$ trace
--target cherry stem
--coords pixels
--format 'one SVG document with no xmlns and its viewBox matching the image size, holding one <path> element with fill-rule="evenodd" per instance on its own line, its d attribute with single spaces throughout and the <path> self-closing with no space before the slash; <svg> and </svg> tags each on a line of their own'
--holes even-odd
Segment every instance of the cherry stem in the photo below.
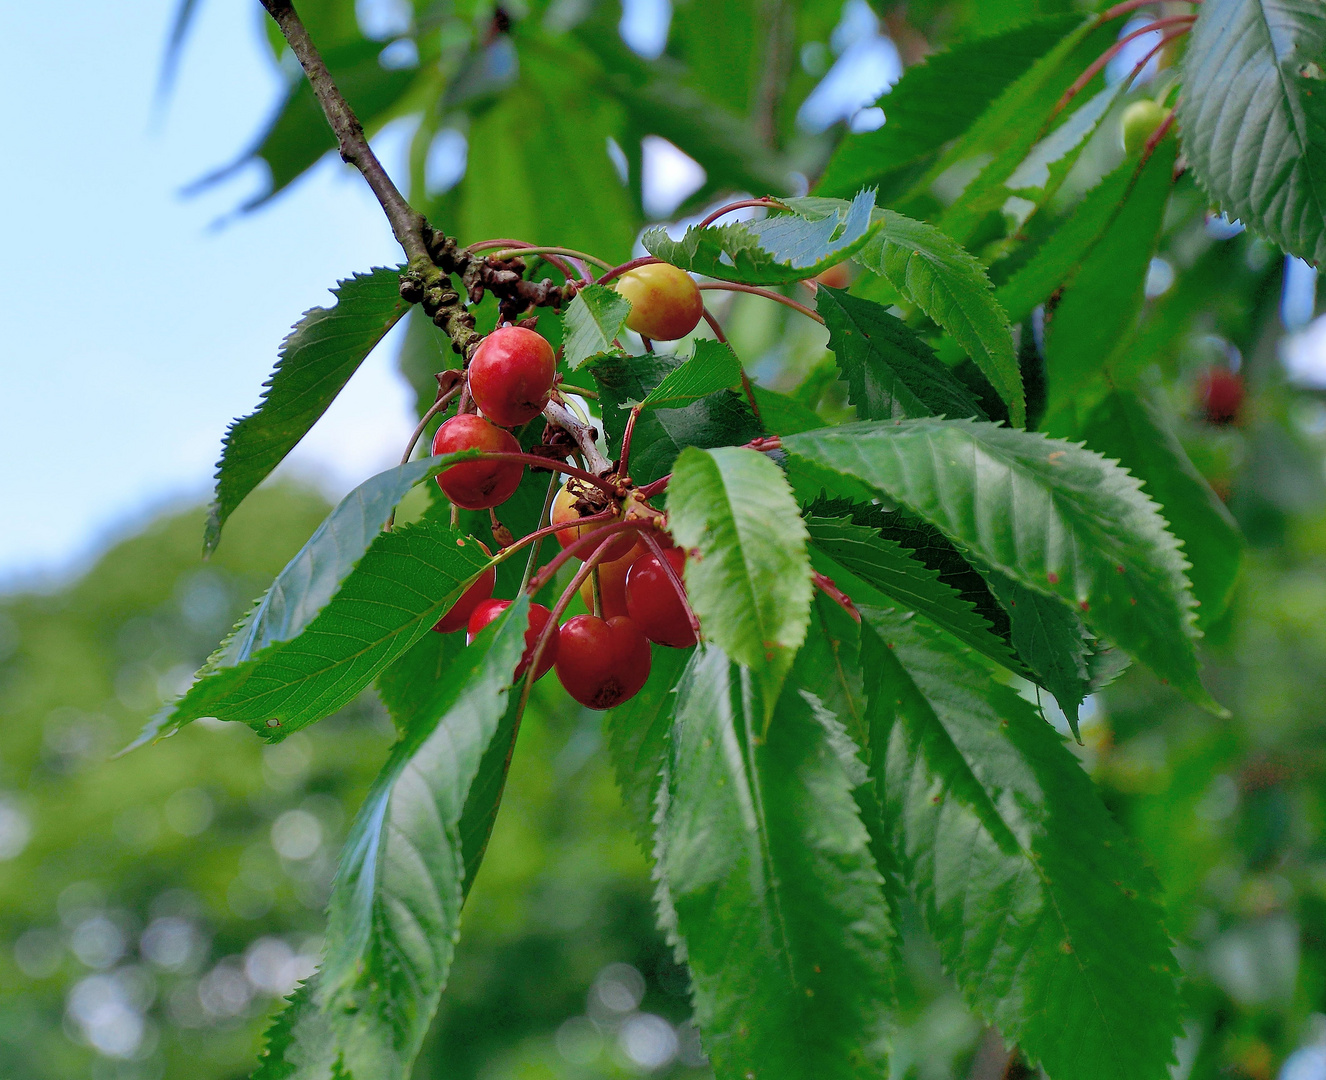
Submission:
<svg viewBox="0 0 1326 1080">
<path fill-rule="evenodd" d="M 1187 28 L 1164 35 L 1158 43 L 1146 53 L 1129 74 L 1126 81 L 1130 84 L 1139 76 L 1146 65 L 1152 58 L 1169 44 L 1187 32 Z"/>
<path fill-rule="evenodd" d="M 742 386 L 757 423 L 764 426 L 754 392 L 754 388 L 744 369 L 744 365 L 739 364 Z M 706 308 L 702 308 L 703 317 L 720 343 L 730 344 L 720 324 L 714 315 Z"/>
<path fill-rule="evenodd" d="M 644 256 L 624 263 L 610 269 L 596 280 L 595 284 L 604 284 L 635 268 L 664 261 L 652 256 Z"/>
<path fill-rule="evenodd" d="M 701 637 L 700 623 L 690 603 L 683 583 L 655 537 L 650 533 L 641 531 L 641 538 L 659 563 L 673 588 L 686 614 L 688 621 L 697 640 Z"/>
<path fill-rule="evenodd" d="M 1113 6 L 1098 16 L 1097 23 L 1101 24 L 1138 9 L 1150 6 L 1159 6 L 1157 0 L 1126 0 Z M 1189 0 L 1189 3 L 1200 4 L 1203 0 Z"/>
<path fill-rule="evenodd" d="M 400 465 L 407 464 L 418 441 L 430 420 L 446 408 L 460 391 L 461 387 L 457 386 L 438 397 L 437 401 L 427 410 L 414 430 L 400 461 Z M 384 526 L 384 531 L 390 532 L 394 526 L 396 510 L 394 506 Z"/>
<path fill-rule="evenodd" d="M 598 488 L 615 499 L 620 494 L 614 485 L 587 471 L 557 460 L 532 454 L 494 451 L 483 451 L 473 461 L 494 461 L 517 462 L 549 469 L 577 477 Z"/>
<path fill-rule="evenodd" d="M 569 559 L 580 556 L 581 552 L 593 546 L 601 537 L 614 535 L 626 529 L 635 529 L 643 531 L 641 521 L 620 519 L 608 522 L 589 533 L 579 537 L 565 548 L 552 560 L 533 576 L 527 587 L 531 596 L 536 595 Z M 596 516 L 574 520 L 570 525 L 580 525 L 594 521 Z"/>
<path fill-rule="evenodd" d="M 518 248 L 522 254 L 538 254 L 543 256 L 564 275 L 567 281 L 578 280 L 582 283 L 588 283 L 592 277 L 582 265 L 576 270 L 560 258 L 553 254 L 531 250 L 536 246 L 516 239 L 502 238 L 484 241 L 470 245 L 466 250 L 472 253 L 494 248 Z"/>
<path fill-rule="evenodd" d="M 530 553 L 526 563 L 519 589 L 518 594 L 524 591 L 534 571 L 543 539 L 543 526 L 522 540 L 520 543 L 531 543 Z M 559 475 L 555 472 L 551 475 L 544 503 L 537 522 L 541 523 L 549 519 L 552 505 L 559 487 L 558 481 Z M 547 528 L 553 530 L 551 523 Z M 518 546 L 513 544 L 513 548 Z"/>
<path fill-rule="evenodd" d="M 794 300 L 772 290 L 740 283 L 726 282 L 705 282 L 697 287 L 702 290 L 715 290 L 743 292 L 764 297 L 790 307 L 824 326 L 825 319 L 812 309 Z"/>
<path fill-rule="evenodd" d="M 1147 163 L 1156 148 L 1174 124 L 1176 117 L 1176 109 L 1171 109 L 1166 117 L 1148 139 L 1143 148 L 1139 169 Z"/>
<path fill-rule="evenodd" d="M 859 624 L 862 619 L 852 600 L 828 577 L 818 572 L 812 572 L 812 583 L 839 605 Z"/>
<path fill-rule="evenodd" d="M 637 489 L 641 498 L 647 500 L 665 491 L 671 478 L 670 473 L 654 481 Z"/>
<path fill-rule="evenodd" d="M 642 410 L 642 406 L 636 405 L 631 410 L 623 434 L 621 456 L 618 470 L 620 474 L 627 475 L 632 445 L 633 434 L 637 420 Z"/>
<path fill-rule="evenodd" d="M 778 200 L 766 197 L 737 201 L 715 210 L 699 223 L 698 228 L 703 228 L 707 227 L 720 217 L 739 209 L 750 207 L 756 207 L 773 208 L 790 212 L 790 208 Z"/>
<path fill-rule="evenodd" d="M 1197 17 L 1193 15 L 1183 15 L 1158 19 L 1123 36 L 1093 61 L 1064 93 L 1052 110 L 1051 117 L 1057 115 L 1076 95 L 1082 91 L 1101 70 L 1133 40 L 1143 35 L 1171 26 L 1184 25 L 1186 32 Z"/>
<path fill-rule="evenodd" d="M 494 252 L 491 257 L 499 259 L 508 259 L 525 255 L 560 255 L 581 260 L 599 267 L 605 270 L 609 270 L 613 268 L 611 263 L 588 254 L 577 250 L 558 246 L 514 246 Z"/>
</svg>

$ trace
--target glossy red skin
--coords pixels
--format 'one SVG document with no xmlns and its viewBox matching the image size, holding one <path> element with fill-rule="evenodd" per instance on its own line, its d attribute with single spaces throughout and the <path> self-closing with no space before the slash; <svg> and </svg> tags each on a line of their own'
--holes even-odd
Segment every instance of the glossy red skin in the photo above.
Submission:
<svg viewBox="0 0 1326 1080">
<path fill-rule="evenodd" d="M 455 632 L 465 627 L 472 612 L 479 603 L 489 599 L 495 586 L 496 574 L 496 567 L 489 567 L 461 596 L 433 627 L 434 632 L 447 633 Z M 491 552 L 485 544 L 475 540 L 486 555 L 491 556 Z"/>
<path fill-rule="evenodd" d="M 551 343 L 530 329 L 512 326 L 499 328 L 483 339 L 470 362 L 468 372 L 470 394 L 485 417 L 502 426 L 511 427 L 522 425 L 537 417 L 548 403 L 556 374 L 556 359 Z"/>
<path fill-rule="evenodd" d="M 474 510 L 495 507 L 509 498 L 520 484 L 524 468 L 523 464 L 516 462 L 475 461 L 461 463 L 445 470 L 435 478 L 450 501 L 463 508 Z M 521 453 L 521 447 L 513 435 L 475 414 L 461 414 L 447 420 L 438 429 L 431 444 L 434 456 L 472 449 L 494 452 Z"/>
<path fill-rule="evenodd" d="M 529 610 L 529 624 L 525 634 L 526 648 L 513 676 L 513 681 L 519 681 L 526 671 L 540 635 L 551 618 L 551 610 L 539 604 L 531 604 Z M 467 625 L 467 644 L 471 644 L 477 635 L 510 605 L 510 600 L 489 599 L 481 602 L 470 615 Z M 559 650 L 559 633 L 552 633 L 535 672 L 535 680 L 543 677 L 556 661 Z"/>
<path fill-rule="evenodd" d="M 695 644 L 696 638 L 684 608 L 667 574 L 656 556 L 650 553 L 636 560 L 628 572 L 625 591 L 628 614 L 651 641 L 671 647 L 684 648 Z M 686 556 L 681 548 L 664 549 L 664 554 L 681 580 Z"/>
<path fill-rule="evenodd" d="M 647 551 L 638 541 L 625 555 L 616 560 L 604 562 L 598 565 L 602 611 L 601 617 L 605 619 L 628 615 L 626 603 L 625 584 L 630 566 Z M 593 613 L 593 594 L 591 581 L 587 578 L 579 590 L 582 600 L 589 611 Z"/>
<path fill-rule="evenodd" d="M 685 336 L 695 329 L 703 315 L 703 299 L 696 283 L 685 271 L 666 263 L 654 263 L 639 267 L 622 275 L 612 286 L 632 302 L 632 310 L 626 321 L 627 327 L 648 338 L 659 340 L 674 340 Z"/>
<path fill-rule="evenodd" d="M 1245 395 L 1244 383 L 1240 375 L 1223 368 L 1212 368 L 1202 376 L 1198 389 L 1200 402 L 1206 421 L 1215 424 L 1227 424 L 1237 420 Z"/>
<path fill-rule="evenodd" d="M 577 497 L 564 484 L 555 497 L 550 513 L 550 524 L 557 525 L 577 520 L 579 516 L 573 507 Z M 606 521 L 599 523 L 562 529 L 555 534 L 562 549 L 612 522 Z M 635 545 L 637 533 L 633 530 L 626 530 L 611 541 L 605 559 L 615 559 L 623 557 Z M 595 551 L 594 545 L 587 545 L 578 551 L 575 557 L 585 560 Z"/>
<path fill-rule="evenodd" d="M 609 709 L 633 697 L 644 684 L 649 675 L 651 656 L 648 640 L 631 619 L 620 615 L 604 621 L 592 615 L 580 615 L 569 620 L 559 629 L 560 647 L 556 666 L 559 679 L 570 695 L 581 704 L 592 709 Z"/>
</svg>

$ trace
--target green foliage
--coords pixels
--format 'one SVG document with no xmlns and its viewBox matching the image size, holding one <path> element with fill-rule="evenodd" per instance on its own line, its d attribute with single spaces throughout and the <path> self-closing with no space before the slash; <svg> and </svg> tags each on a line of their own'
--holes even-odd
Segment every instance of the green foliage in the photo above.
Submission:
<svg viewBox="0 0 1326 1080">
<path fill-rule="evenodd" d="M 976 422 L 917 420 L 892 424 L 864 423 L 803 433 L 783 440 L 783 447 L 829 484 L 845 483 L 837 493 L 852 497 L 863 489 L 901 502 L 986 563 L 1030 588 L 1079 608 L 1086 623 L 1139 658 L 1199 703 L 1218 709 L 1198 679 L 1194 646 L 1193 601 L 1178 544 L 1136 479 L 1098 455 L 1072 444 Z"/>
<path fill-rule="evenodd" d="M 206 534 L 205 547 L 208 552 L 217 546 L 222 526 L 237 506 L 285 457 L 319 419 L 374 346 L 410 307 L 399 298 L 397 270 L 380 269 L 341 281 L 333 292 L 338 301 L 333 308 L 311 308 L 282 343 L 280 358 L 256 412 L 236 421 L 227 433 L 217 473 L 216 500 Z"/>
<path fill-rule="evenodd" d="M 884 1025 L 891 988 L 888 941 L 891 927 L 882 887 L 843 767 L 829 742 L 832 719 L 812 694 L 788 686 L 771 710 L 760 699 L 757 675 L 733 664 L 719 648 L 706 645 L 696 652 L 679 688 L 664 790 L 659 802 L 658 874 L 671 904 L 691 974 L 696 1012 L 717 1077 L 740 1077 L 757 1070 L 788 1078 L 877 1076 L 882 1066 Z M 766 739 L 759 734 L 770 710 L 775 714 Z"/>
<path fill-rule="evenodd" d="M 563 359 L 573 371 L 591 356 L 613 350 L 615 341 L 623 331 L 631 308 L 630 301 L 608 286 L 591 285 L 579 291 L 568 306 L 563 316 L 564 332 L 564 346 Z"/>
<path fill-rule="evenodd" d="M 1326 258 L 1326 99 L 1321 83 L 1326 77 L 1326 21 L 1319 6 L 1307 0 L 1217 0 L 1200 10 L 1183 63 L 1184 93 L 1178 108 L 1185 153 L 1200 183 L 1229 217 L 1240 219 L 1291 253 L 1316 264 Z"/>
<path fill-rule="evenodd" d="M 741 382 L 742 369 L 739 361 L 729 346 L 710 339 L 696 339 L 692 357 L 668 374 L 645 398 L 640 404 L 642 412 L 651 408 L 672 409 L 681 408 L 693 402 L 724 390 L 738 387 Z"/>
<path fill-rule="evenodd" d="M 1169 940 L 1160 925 L 1153 881 L 1105 811 L 1076 762 L 1025 701 L 1007 688 L 992 686 L 985 666 L 958 651 L 922 624 L 882 609 L 865 609 L 863 634 L 870 712 L 870 769 L 903 872 L 947 963 L 967 997 L 1053 1076 L 1074 1080 L 1110 1080 L 1164 1075 L 1177 1029 L 1178 1001 Z"/>
<path fill-rule="evenodd" d="M 805 526 L 793 495 L 777 466 L 759 452 L 741 447 L 703 451 L 689 447 L 677 457 L 669 490 L 669 523 L 680 545 L 699 553 L 686 564 L 686 588 L 705 635 L 751 671 L 760 690 L 769 723 L 780 687 L 805 636 L 811 591 Z"/>
</svg>

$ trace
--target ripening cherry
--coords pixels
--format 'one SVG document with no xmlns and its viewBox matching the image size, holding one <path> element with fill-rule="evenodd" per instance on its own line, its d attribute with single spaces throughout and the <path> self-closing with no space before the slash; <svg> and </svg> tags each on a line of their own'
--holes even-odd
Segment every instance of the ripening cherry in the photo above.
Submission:
<svg viewBox="0 0 1326 1080">
<path fill-rule="evenodd" d="M 573 476 L 559 490 L 554 499 L 550 512 L 551 525 L 563 525 L 593 513 L 598 489 Z M 587 536 L 611 522 L 606 520 L 588 525 L 571 527 L 560 530 L 555 534 L 561 546 L 566 548 L 583 536 Z M 620 558 L 626 554 L 636 542 L 635 531 L 628 529 L 611 541 L 604 558 L 608 560 Z M 582 560 L 588 558 L 593 550 L 593 545 L 587 545 L 576 554 Z"/>
<path fill-rule="evenodd" d="M 496 567 L 490 566 L 485 570 L 433 627 L 435 631 L 442 633 L 451 633 L 465 627 L 471 614 L 480 603 L 491 598 L 496 579 Z M 476 541 L 485 554 L 491 556 L 491 552 L 487 546 L 480 541 Z"/>
<path fill-rule="evenodd" d="M 645 683 L 650 672 L 651 654 L 648 639 L 629 617 L 617 616 L 604 620 L 592 615 L 579 615 L 567 621 L 559 630 L 560 644 L 556 666 L 559 679 L 567 691 L 576 701 L 591 709 L 609 709 L 633 697 Z"/>
<path fill-rule="evenodd" d="M 548 403 L 556 374 L 556 361 L 552 345 L 538 333 L 522 327 L 506 326 L 495 330 L 483 339 L 470 361 L 468 375 L 470 392 L 477 406 L 488 419 L 504 427 L 519 426 L 537 417 Z"/>
<path fill-rule="evenodd" d="M 614 288 L 631 302 L 632 308 L 626 322 L 627 327 L 645 337 L 658 340 L 674 340 L 685 336 L 695 329 L 703 315 L 703 302 L 698 286 L 688 273 L 668 263 L 651 263 L 626 272 L 614 284 Z"/>
<path fill-rule="evenodd" d="M 1124 110 L 1121 118 L 1123 142 L 1126 154 L 1130 156 L 1140 152 L 1151 137 L 1169 115 L 1169 110 L 1154 100 L 1144 99 L 1130 103 Z"/>
<path fill-rule="evenodd" d="M 637 559 L 628 570 L 625 590 L 628 614 L 652 642 L 681 649 L 695 644 L 696 637 L 681 601 L 671 581 L 658 558 L 652 552 Z M 664 549 L 664 554 L 677 576 L 681 580 L 685 562 L 684 552 L 677 548 Z"/>
<path fill-rule="evenodd" d="M 509 498 L 520 484 L 524 466 L 518 462 L 492 461 L 462 462 L 445 470 L 436 477 L 438 484 L 451 502 L 465 509 L 477 510 L 495 507 Z M 472 449 L 494 452 L 521 453 L 520 445 L 511 433 L 474 414 L 461 414 L 447 420 L 438 429 L 432 443 L 432 452 L 434 456 Z"/>
<path fill-rule="evenodd" d="M 1244 382 L 1239 374 L 1222 367 L 1214 367 L 1207 370 L 1199 379 L 1198 388 L 1199 403 L 1206 420 L 1213 424 L 1228 424 L 1237 420 L 1245 395 Z"/>
<path fill-rule="evenodd" d="M 525 635 L 526 648 L 513 676 L 513 681 L 519 681 L 527 669 L 539 637 L 551 618 L 551 611 L 543 605 L 532 603 L 529 608 L 529 623 Z M 494 620 L 511 604 L 510 600 L 489 599 L 482 602 L 475 607 L 467 622 L 467 644 L 472 642 L 482 629 Z M 543 677 L 556 661 L 559 649 L 559 634 L 555 631 L 550 637 L 542 655 L 535 676 L 536 680 Z"/>
<path fill-rule="evenodd" d="M 644 555 L 647 549 L 638 541 L 624 556 L 615 560 L 602 562 L 598 566 L 602 612 L 601 617 L 605 619 L 627 615 L 625 584 L 629 569 L 636 559 Z M 580 587 L 580 595 L 589 612 L 594 612 L 592 582 L 588 577 Z"/>
</svg>

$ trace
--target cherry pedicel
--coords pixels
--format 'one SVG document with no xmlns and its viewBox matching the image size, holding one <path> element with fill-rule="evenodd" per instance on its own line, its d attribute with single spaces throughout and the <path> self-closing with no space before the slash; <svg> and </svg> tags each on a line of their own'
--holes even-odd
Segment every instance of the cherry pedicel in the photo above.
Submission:
<svg viewBox="0 0 1326 1080">
<path fill-rule="evenodd" d="M 495 507 L 509 498 L 520 484 L 524 467 L 520 462 L 494 461 L 473 461 L 455 465 L 445 470 L 436 477 L 438 484 L 451 502 L 462 508 L 474 510 Z M 483 418 L 472 414 L 461 414 L 447 420 L 438 428 L 432 443 L 433 456 L 473 449 L 492 452 L 521 453 L 521 448 L 514 436 Z"/>
<path fill-rule="evenodd" d="M 482 341 L 470 362 L 468 370 L 469 388 L 475 403 L 487 418 L 504 427 L 520 426 L 537 417 L 548 403 L 556 374 L 555 354 L 551 344 L 539 334 L 526 328 L 510 326 L 496 329 Z"/>
<path fill-rule="evenodd" d="M 518 682 L 527 669 L 540 635 L 551 618 L 551 611 L 543 605 L 532 603 L 529 608 L 529 622 L 525 635 L 526 647 L 512 680 Z M 512 601 L 489 599 L 478 604 L 470 615 L 467 625 L 467 644 L 472 642 L 479 633 L 508 607 Z M 559 649 L 559 635 L 555 633 L 550 636 L 534 676 L 536 680 L 543 677 L 556 661 Z"/>
<path fill-rule="evenodd" d="M 554 525 L 568 524 L 598 511 L 599 504 L 606 502 L 598 490 L 578 478 L 573 477 L 557 492 L 550 513 L 550 523 Z M 610 519 L 585 525 L 560 529 L 556 534 L 559 544 L 564 548 L 608 524 Z M 634 530 L 626 530 L 623 534 L 611 541 L 604 558 L 610 560 L 623 557 L 637 541 Z M 591 551 L 585 549 L 580 558 L 586 558 Z"/>
<path fill-rule="evenodd" d="M 644 546 L 638 542 L 625 555 L 616 560 L 601 562 L 598 567 L 602 619 L 628 615 L 626 603 L 625 585 L 630 566 L 646 552 Z M 592 582 L 587 578 L 580 588 L 580 595 L 587 609 L 594 611 Z"/>
<path fill-rule="evenodd" d="M 556 666 L 559 679 L 569 694 L 582 705 L 592 709 L 609 709 L 634 696 L 646 682 L 650 671 L 651 653 L 648 641 L 638 626 L 628 617 L 617 616 L 604 620 L 592 615 L 581 615 L 568 620 L 559 630 L 560 642 Z"/>
<path fill-rule="evenodd" d="M 670 578 L 655 554 L 641 556 L 633 563 L 627 575 L 625 592 L 628 614 L 651 641 L 671 647 L 684 648 L 695 644 L 696 637 L 685 608 Z M 685 561 L 684 552 L 677 548 L 669 548 L 662 551 L 680 580 Z"/>
<path fill-rule="evenodd" d="M 632 303 L 632 308 L 626 322 L 628 328 L 648 338 L 659 340 L 674 340 L 685 336 L 695 329 L 703 315 L 703 299 L 696 283 L 688 273 L 668 263 L 651 263 L 626 272 L 612 286 Z"/>
<path fill-rule="evenodd" d="M 496 582 L 496 566 L 489 566 L 461 596 L 433 627 L 436 632 L 445 633 L 457 631 L 465 627 L 472 613 L 477 606 L 491 597 Z M 486 555 L 491 556 L 491 551 L 480 540 L 476 542 Z"/>
</svg>

